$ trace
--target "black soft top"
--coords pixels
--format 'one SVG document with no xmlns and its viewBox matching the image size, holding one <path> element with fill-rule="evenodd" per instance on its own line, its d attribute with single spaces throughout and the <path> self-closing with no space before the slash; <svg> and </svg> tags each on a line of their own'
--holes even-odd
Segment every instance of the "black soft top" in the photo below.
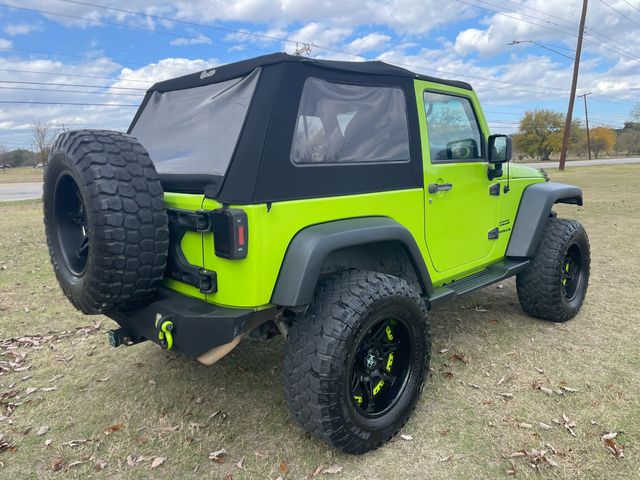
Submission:
<svg viewBox="0 0 640 480">
<path fill-rule="evenodd" d="M 409 70 L 380 61 L 353 62 L 347 61 L 322 60 L 283 53 L 274 53 L 228 64 L 203 71 L 171 79 L 154 84 L 149 90 L 161 92 L 193 88 L 244 76 L 254 71 L 256 68 L 283 63 L 303 65 L 309 65 L 356 74 L 371 75 L 381 75 L 394 77 L 419 79 L 465 89 L 472 90 L 471 86 L 466 82 L 436 78 L 416 73 Z"/>
</svg>

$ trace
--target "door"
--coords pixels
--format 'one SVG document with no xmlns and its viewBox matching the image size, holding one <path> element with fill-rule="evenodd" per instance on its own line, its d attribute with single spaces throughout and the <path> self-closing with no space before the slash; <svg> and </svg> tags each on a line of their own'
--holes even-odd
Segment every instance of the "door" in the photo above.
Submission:
<svg viewBox="0 0 640 480">
<path fill-rule="evenodd" d="M 439 272 L 447 272 L 453 274 L 478 267 L 490 257 L 495 243 L 491 233 L 497 224 L 499 191 L 489 189 L 497 181 L 489 182 L 487 174 L 488 165 L 484 157 L 486 137 L 482 130 L 472 98 L 456 90 L 452 93 L 445 90 L 422 90 L 421 133 L 423 144 L 425 199 L 425 231 L 427 247 L 435 269 Z"/>
</svg>

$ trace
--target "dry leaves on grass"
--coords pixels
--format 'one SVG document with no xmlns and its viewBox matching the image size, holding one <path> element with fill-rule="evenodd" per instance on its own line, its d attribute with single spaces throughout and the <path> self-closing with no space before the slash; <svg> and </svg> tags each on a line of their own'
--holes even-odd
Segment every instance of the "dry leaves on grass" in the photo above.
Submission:
<svg viewBox="0 0 640 480">
<path fill-rule="evenodd" d="M 616 458 L 624 458 L 624 445 L 615 443 L 615 439 L 619 432 L 613 432 L 611 433 L 604 434 L 601 438 L 606 449 L 612 453 Z"/>
<path fill-rule="evenodd" d="M 7 451 L 15 452 L 16 450 L 16 446 L 11 441 L 7 439 L 1 434 L 0 435 L 0 453 Z"/>
<path fill-rule="evenodd" d="M 533 449 L 529 450 L 523 449 L 512 453 L 508 456 L 510 459 L 523 458 L 535 469 L 539 470 L 541 466 L 546 466 L 557 467 L 558 465 L 554 458 L 549 455 L 549 450 L 539 450 Z M 515 468 L 512 467 L 513 473 L 506 472 L 509 474 L 515 475 Z M 555 454 L 555 449 L 550 450 Z"/>
<path fill-rule="evenodd" d="M 573 429 L 574 427 L 575 429 L 576 425 L 575 421 L 570 420 L 563 412 L 562 416 L 563 420 L 563 426 L 572 436 L 577 437 L 576 433 Z"/>
<path fill-rule="evenodd" d="M 279 466 L 279 471 L 282 475 L 286 475 L 289 471 L 289 468 L 286 462 L 284 461 L 282 461 Z"/>
<path fill-rule="evenodd" d="M 156 457 L 152 460 L 151 467 L 152 469 L 156 468 L 163 464 L 165 462 L 166 458 L 167 457 Z"/>
<path fill-rule="evenodd" d="M 459 361 L 460 362 L 466 364 L 468 364 L 468 360 L 464 354 L 462 353 L 453 353 L 449 358 L 451 362 Z"/>
<path fill-rule="evenodd" d="M 226 449 L 222 448 L 220 449 L 209 453 L 208 459 L 213 461 L 217 463 L 222 464 L 225 462 L 225 458 L 227 454 L 227 453 Z"/>
<path fill-rule="evenodd" d="M 125 426 L 122 422 L 118 422 L 107 427 L 104 431 L 105 435 L 110 435 L 123 429 Z"/>
</svg>

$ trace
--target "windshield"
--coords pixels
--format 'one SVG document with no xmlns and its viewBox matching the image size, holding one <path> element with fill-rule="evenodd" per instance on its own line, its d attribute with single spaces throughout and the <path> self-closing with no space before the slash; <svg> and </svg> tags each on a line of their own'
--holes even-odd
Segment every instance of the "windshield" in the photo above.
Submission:
<svg viewBox="0 0 640 480">
<path fill-rule="evenodd" d="M 231 160 L 260 74 L 259 68 L 247 76 L 194 88 L 164 92 L 154 91 L 131 132 L 147 150 L 159 174 L 195 174 L 224 176 Z"/>
</svg>

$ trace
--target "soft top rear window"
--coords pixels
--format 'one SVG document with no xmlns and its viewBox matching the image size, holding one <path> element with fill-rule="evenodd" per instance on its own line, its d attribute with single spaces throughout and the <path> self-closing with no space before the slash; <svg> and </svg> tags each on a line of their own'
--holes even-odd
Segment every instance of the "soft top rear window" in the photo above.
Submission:
<svg viewBox="0 0 640 480">
<path fill-rule="evenodd" d="M 409 162 L 409 139 L 405 97 L 401 87 L 371 86 L 336 83 L 309 77 L 305 82 L 299 107 L 296 126 L 290 154 L 291 161 L 296 165 L 321 163 L 336 164 L 391 162 Z"/>
<path fill-rule="evenodd" d="M 148 151 L 159 174 L 179 174 L 224 176 L 231 161 L 260 73 L 259 67 L 247 76 L 194 88 L 164 92 L 154 91 L 131 131 L 131 135 L 135 136 Z"/>
</svg>

